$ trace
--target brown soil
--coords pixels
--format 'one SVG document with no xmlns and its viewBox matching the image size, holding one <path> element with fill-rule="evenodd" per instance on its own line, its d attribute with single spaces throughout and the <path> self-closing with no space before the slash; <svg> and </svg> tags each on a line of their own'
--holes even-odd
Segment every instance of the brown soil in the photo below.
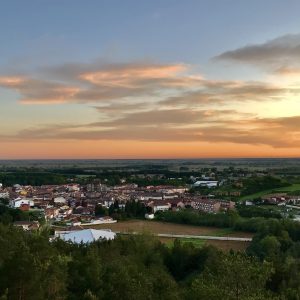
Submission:
<svg viewBox="0 0 300 300">
<path fill-rule="evenodd" d="M 116 222 L 118 223 L 95 225 L 91 226 L 92 228 L 99 229 L 111 229 L 112 231 L 123 232 L 147 232 L 155 234 L 160 234 L 158 233 L 167 234 L 176 234 L 199 235 L 216 235 L 221 236 L 220 232 L 222 229 L 211 227 L 207 227 L 187 225 L 170 223 L 159 222 L 155 221 L 139 220 L 128 220 L 130 221 Z M 231 233 L 225 234 L 224 235 L 240 237 L 251 237 L 254 235 L 249 233 L 241 232 L 235 232 Z"/>
<path fill-rule="evenodd" d="M 222 250 L 226 251 L 230 251 L 231 249 L 237 251 L 245 251 L 246 249 L 250 244 L 250 242 L 231 241 L 226 241 L 212 240 L 208 240 L 206 244 L 215 246 L 216 247 Z"/>
</svg>

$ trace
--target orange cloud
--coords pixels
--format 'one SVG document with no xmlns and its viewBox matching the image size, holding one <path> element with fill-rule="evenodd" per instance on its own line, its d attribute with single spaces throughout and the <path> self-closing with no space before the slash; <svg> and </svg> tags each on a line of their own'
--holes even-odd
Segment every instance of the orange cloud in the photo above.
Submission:
<svg viewBox="0 0 300 300">
<path fill-rule="evenodd" d="M 10 88 L 16 87 L 23 83 L 25 80 L 24 78 L 20 77 L 19 77 L 0 76 L 0 86 L 8 87 L 12 87 Z"/>
<path fill-rule="evenodd" d="M 200 111 L 178 110 L 163 110 L 159 111 L 150 111 L 142 113 L 132 113 L 128 114 L 123 117 L 109 121 L 105 121 L 79 125 L 59 125 L 25 129 L 14 135 L 8 136 L 2 135 L 1 140 L 5 141 L 64 140 L 89 141 L 127 141 L 134 142 L 138 141 L 145 142 L 196 142 L 216 144 L 228 143 L 254 145 L 265 145 L 275 148 L 300 148 L 300 116 L 276 118 L 256 118 L 249 114 L 241 114 L 237 115 L 235 111 L 227 110 L 204 110 Z"/>
<path fill-rule="evenodd" d="M 123 67 L 111 69 L 106 70 L 80 74 L 79 78 L 97 85 L 99 84 L 102 85 L 107 84 L 113 86 L 121 86 L 130 87 L 135 86 L 134 83 L 136 80 L 155 79 L 162 79 L 167 78 L 174 77 L 187 69 L 184 65 L 180 64 L 176 65 L 177 64 L 173 65 L 130 65 Z"/>
<path fill-rule="evenodd" d="M 133 99 L 145 99 L 144 104 L 150 96 L 160 100 L 162 105 L 172 106 L 181 105 L 206 105 L 242 101 L 268 101 L 284 97 L 289 92 L 299 93 L 300 91 L 292 87 L 260 82 L 229 80 L 217 80 L 205 79 L 199 74 L 192 74 L 188 66 L 183 64 L 166 64 L 126 64 L 98 65 L 87 64 L 83 65 L 62 65 L 51 71 L 46 71 L 41 80 L 30 76 L 0 76 L 0 86 L 15 90 L 20 94 L 21 102 L 27 104 L 86 103 L 105 102 L 106 106 L 111 101 L 121 101 L 128 98 Z"/>
<path fill-rule="evenodd" d="M 42 95 L 36 98 L 25 98 L 21 100 L 22 105 L 23 104 L 59 104 L 68 102 L 71 99 L 80 91 L 80 89 L 76 87 L 71 87 L 64 86 L 60 87 L 54 87 L 48 90 L 48 91 L 44 90 Z"/>
<path fill-rule="evenodd" d="M 28 104 L 80 103 L 82 105 L 90 103 L 93 111 L 93 118 L 85 124 L 75 119 L 74 124 L 66 124 L 64 120 L 55 120 L 54 124 L 35 126 L 24 123 L 22 129 L 11 135 L 0 134 L 1 145 L 14 145 L 19 144 L 36 146 L 45 156 L 56 157 L 74 149 L 73 157 L 80 157 L 80 150 L 85 157 L 128 157 L 135 155 L 139 157 L 156 157 L 241 156 L 255 156 L 245 150 L 250 149 L 261 154 L 258 149 L 265 149 L 276 155 L 280 153 L 294 154 L 296 149 L 300 150 L 300 116 L 276 118 L 259 118 L 252 114 L 240 112 L 241 104 L 251 101 L 258 105 L 261 101 L 271 105 L 276 101 L 287 99 L 290 94 L 299 95 L 300 89 L 294 86 L 264 82 L 233 80 L 208 80 L 199 75 L 191 75 L 188 66 L 181 64 L 164 65 L 152 64 L 131 64 L 95 65 L 88 64 L 60 66 L 55 72 L 44 73 L 37 79 L 33 76 L 0 76 L 0 86 L 17 91 L 20 95 L 20 103 Z M 60 151 L 46 149 L 51 145 L 63 145 Z M 84 149 L 83 144 L 90 148 L 94 145 L 98 150 Z M 117 148 L 109 152 L 109 145 Z M 7 153 L 4 146 L 0 153 Z M 234 148 L 230 153 L 229 145 Z M 23 154 L 31 155 L 27 150 Z M 130 147 L 136 147 L 133 151 Z"/>
<path fill-rule="evenodd" d="M 180 64 L 167 65 L 151 64 L 112 64 L 114 65 L 93 66 L 95 65 L 61 66 L 56 70 L 45 74 L 42 79 L 36 79 L 32 76 L 16 77 L 0 77 L 0 86 L 16 90 L 20 94 L 22 103 L 31 104 L 47 104 L 71 102 L 75 102 L 79 103 L 121 99 L 128 97 L 136 97 L 154 95 L 159 95 L 166 90 L 173 89 L 184 89 L 193 86 L 201 86 L 202 79 L 200 75 L 192 76 L 183 74 L 187 71 L 187 66 Z"/>
</svg>

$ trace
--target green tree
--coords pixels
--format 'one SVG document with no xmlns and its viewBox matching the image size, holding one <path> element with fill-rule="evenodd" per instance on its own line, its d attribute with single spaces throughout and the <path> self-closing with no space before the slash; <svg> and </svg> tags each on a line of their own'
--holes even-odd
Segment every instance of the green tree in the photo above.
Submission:
<svg viewBox="0 0 300 300">
<path fill-rule="evenodd" d="M 202 274 L 192 282 L 191 291 L 188 295 L 193 299 L 207 299 L 216 300 L 220 299 L 233 300 L 256 299 L 271 299 L 265 289 L 266 282 L 270 277 L 272 270 L 270 264 L 262 264 L 258 261 L 254 259 L 241 254 L 231 254 L 227 255 L 221 255 L 218 264 L 208 265 Z"/>
</svg>

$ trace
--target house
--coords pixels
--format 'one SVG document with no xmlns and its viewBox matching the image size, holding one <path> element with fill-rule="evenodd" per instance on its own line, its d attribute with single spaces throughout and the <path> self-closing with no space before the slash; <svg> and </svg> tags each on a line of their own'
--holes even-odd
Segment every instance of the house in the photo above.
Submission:
<svg viewBox="0 0 300 300">
<path fill-rule="evenodd" d="M 95 214 L 94 213 L 94 208 L 91 208 L 80 206 L 73 208 L 73 214 L 80 215 L 87 215 L 87 216 Z"/>
<path fill-rule="evenodd" d="M 170 209 L 171 208 L 171 204 L 169 202 L 162 200 L 150 200 L 147 205 L 148 206 L 152 208 L 154 214 L 155 213 L 158 211 L 166 211 Z"/>
<path fill-rule="evenodd" d="M 275 194 L 272 194 L 266 195 L 262 197 L 261 197 L 264 203 L 273 204 L 279 204 L 283 202 L 283 203 L 287 202 L 288 198 L 287 194 L 285 193 L 279 193 Z"/>
<path fill-rule="evenodd" d="M 171 205 L 172 210 L 176 210 L 185 208 L 185 205 L 182 199 L 178 198 L 174 198 L 176 199 L 168 199 L 168 201 Z"/>
<path fill-rule="evenodd" d="M 79 244 L 82 243 L 91 243 L 95 241 L 102 240 L 113 240 L 117 234 L 108 230 L 103 230 L 87 229 L 83 229 L 85 230 L 71 231 L 55 232 L 56 237 L 61 239 L 65 241 L 68 241 Z"/>
<path fill-rule="evenodd" d="M 162 200 L 163 198 L 163 194 L 161 193 L 156 192 L 152 192 L 146 191 L 148 192 L 143 192 L 136 195 L 136 199 L 140 201 L 147 201 L 151 199 L 152 200 Z"/>
<path fill-rule="evenodd" d="M 66 188 L 69 192 L 81 191 L 80 190 L 80 185 L 78 184 L 69 184 L 71 185 L 67 185 Z"/>
<path fill-rule="evenodd" d="M 46 207 L 44 210 L 44 212 L 46 220 L 49 220 L 54 218 L 58 216 L 59 214 L 59 210 L 58 208 L 50 207 Z"/>
<path fill-rule="evenodd" d="M 187 191 L 187 188 L 185 187 L 177 187 L 169 185 L 160 185 L 158 186 L 147 186 L 146 189 L 148 190 L 155 191 L 159 193 L 168 194 L 172 194 L 177 193 L 182 194 Z"/>
<path fill-rule="evenodd" d="M 202 211 L 211 213 L 215 213 L 219 211 L 221 207 L 221 206 L 220 202 L 214 200 L 206 199 L 197 199 L 199 200 L 195 200 L 191 201 L 191 205 L 194 209 Z"/>
<path fill-rule="evenodd" d="M 227 211 L 227 210 L 231 210 L 235 208 L 235 202 L 231 201 L 220 200 L 219 203 L 220 201 L 220 208 Z"/>
<path fill-rule="evenodd" d="M 68 202 L 67 201 L 64 197 L 55 197 L 54 200 L 54 204 L 59 205 L 64 205 Z"/>
<path fill-rule="evenodd" d="M 34 203 L 33 199 L 19 198 L 11 200 L 10 199 L 9 205 L 14 208 L 19 208 L 23 205 L 29 205 L 31 207 L 35 206 L 34 205 Z"/>
<path fill-rule="evenodd" d="M 108 216 L 106 216 L 96 219 L 90 219 L 88 223 L 81 223 L 82 226 L 94 225 L 103 224 L 108 224 L 115 223 L 118 221 Z M 82 220 L 82 217 L 81 218 Z"/>
<path fill-rule="evenodd" d="M 60 207 L 59 211 L 59 215 L 63 216 L 67 216 L 72 214 L 72 208 L 68 207 L 70 206 L 65 205 L 65 206 Z"/>
<path fill-rule="evenodd" d="M 218 181 L 206 180 L 198 180 L 200 181 L 196 181 L 193 185 L 195 187 L 209 187 L 207 188 L 217 187 L 218 185 Z"/>
<path fill-rule="evenodd" d="M 108 216 L 104 216 L 102 217 L 97 220 L 93 220 L 92 223 L 95 224 L 105 224 L 116 223 L 117 221 L 118 220 L 114 220 L 112 217 Z"/>
<path fill-rule="evenodd" d="M 163 197 L 164 200 L 178 198 L 178 194 L 170 193 L 168 194 L 164 194 Z"/>
<path fill-rule="evenodd" d="M 0 199 L 8 199 L 9 197 L 9 193 L 10 192 L 1 190 L 0 193 Z"/>
</svg>

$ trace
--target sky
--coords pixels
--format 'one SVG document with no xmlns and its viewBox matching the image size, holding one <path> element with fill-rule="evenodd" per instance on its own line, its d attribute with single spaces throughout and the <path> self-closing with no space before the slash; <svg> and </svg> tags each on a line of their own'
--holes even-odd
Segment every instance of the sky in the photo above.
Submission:
<svg viewBox="0 0 300 300">
<path fill-rule="evenodd" d="M 118 0 L 1 0 L 0 5 L 0 159 L 112 158 L 179 158 L 238 157 L 300 157 L 300 0 L 254 0 L 250 1 L 226 0 L 187 0 L 183 1 L 167 0 Z"/>
</svg>

